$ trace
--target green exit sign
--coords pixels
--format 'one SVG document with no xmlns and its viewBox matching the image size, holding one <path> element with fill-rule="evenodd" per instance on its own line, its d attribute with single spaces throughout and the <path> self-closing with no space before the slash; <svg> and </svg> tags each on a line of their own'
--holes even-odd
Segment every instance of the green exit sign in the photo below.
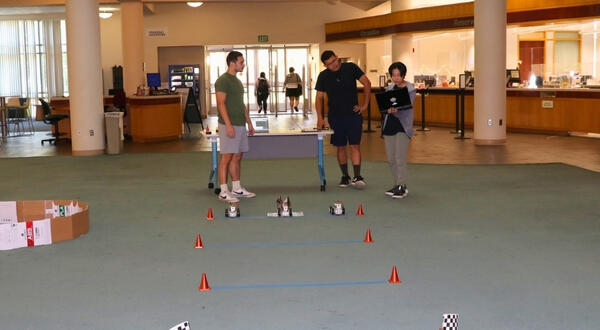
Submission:
<svg viewBox="0 0 600 330">
<path fill-rule="evenodd" d="M 258 42 L 260 42 L 264 43 L 268 42 L 268 35 L 258 35 Z"/>
</svg>

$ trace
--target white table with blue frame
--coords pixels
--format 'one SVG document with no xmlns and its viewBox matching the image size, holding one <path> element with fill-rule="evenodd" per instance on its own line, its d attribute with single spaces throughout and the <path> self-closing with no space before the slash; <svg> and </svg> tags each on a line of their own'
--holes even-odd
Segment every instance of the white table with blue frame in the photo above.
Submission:
<svg viewBox="0 0 600 330">
<path fill-rule="evenodd" d="M 324 169 L 323 152 L 323 141 L 324 137 L 333 133 L 331 130 L 291 130 L 286 131 L 267 133 L 256 133 L 252 136 L 249 136 L 249 152 L 244 153 L 243 159 L 264 159 L 287 158 L 298 158 L 317 157 L 317 164 L 320 181 L 320 190 L 325 191 L 326 182 Z M 220 193 L 220 186 L 218 176 L 218 133 L 207 134 L 207 138 L 211 141 L 212 157 L 212 166 L 209 178 L 208 189 L 214 188 L 216 194 Z"/>
</svg>

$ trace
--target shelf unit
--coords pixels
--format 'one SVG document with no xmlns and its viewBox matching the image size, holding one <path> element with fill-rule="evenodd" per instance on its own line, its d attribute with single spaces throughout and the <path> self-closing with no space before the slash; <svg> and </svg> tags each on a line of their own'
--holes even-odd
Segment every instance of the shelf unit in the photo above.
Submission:
<svg viewBox="0 0 600 330">
<path fill-rule="evenodd" d="M 199 96 L 199 83 L 200 65 L 169 65 L 169 88 L 176 87 L 193 87 L 195 94 Z"/>
</svg>

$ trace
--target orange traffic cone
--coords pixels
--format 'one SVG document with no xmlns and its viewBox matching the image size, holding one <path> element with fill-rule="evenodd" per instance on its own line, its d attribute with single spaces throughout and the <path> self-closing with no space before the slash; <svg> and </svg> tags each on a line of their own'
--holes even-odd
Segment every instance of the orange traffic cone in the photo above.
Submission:
<svg viewBox="0 0 600 330">
<path fill-rule="evenodd" d="M 362 204 L 359 204 L 359 205 L 356 215 L 359 216 L 364 216 L 364 213 Z"/>
<path fill-rule="evenodd" d="M 213 213 L 212 208 L 209 208 L 208 211 L 206 218 L 206 220 L 210 220 L 208 221 L 214 220 L 214 216 Z"/>
<path fill-rule="evenodd" d="M 198 286 L 199 291 L 207 291 L 211 290 L 211 289 L 208 283 L 207 278 L 205 273 L 203 273 L 202 276 L 201 283 L 199 287 Z"/>
<path fill-rule="evenodd" d="M 206 125 L 205 130 L 206 134 L 211 134 L 211 133 L 210 129 L 208 125 Z"/>
<path fill-rule="evenodd" d="M 196 242 L 195 243 L 194 248 L 200 249 L 198 248 L 203 248 L 203 243 L 202 243 L 200 234 L 197 234 Z"/>
<path fill-rule="evenodd" d="M 394 284 L 401 283 L 401 281 L 398 276 L 397 271 L 397 269 L 395 265 L 394 266 L 392 272 L 392 273 L 389 280 L 388 281 L 389 283 Z"/>
<path fill-rule="evenodd" d="M 372 240 L 370 228 L 368 229 L 367 229 L 365 237 L 363 242 L 366 243 L 373 243 L 373 240 Z"/>
</svg>

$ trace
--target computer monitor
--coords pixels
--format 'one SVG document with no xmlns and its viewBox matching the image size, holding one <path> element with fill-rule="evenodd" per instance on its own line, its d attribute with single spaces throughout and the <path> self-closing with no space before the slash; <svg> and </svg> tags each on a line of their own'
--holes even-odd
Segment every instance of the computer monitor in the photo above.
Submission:
<svg viewBox="0 0 600 330">
<path fill-rule="evenodd" d="M 161 87 L 161 81 L 160 74 L 158 73 L 147 73 L 147 85 L 150 87 Z"/>
</svg>

